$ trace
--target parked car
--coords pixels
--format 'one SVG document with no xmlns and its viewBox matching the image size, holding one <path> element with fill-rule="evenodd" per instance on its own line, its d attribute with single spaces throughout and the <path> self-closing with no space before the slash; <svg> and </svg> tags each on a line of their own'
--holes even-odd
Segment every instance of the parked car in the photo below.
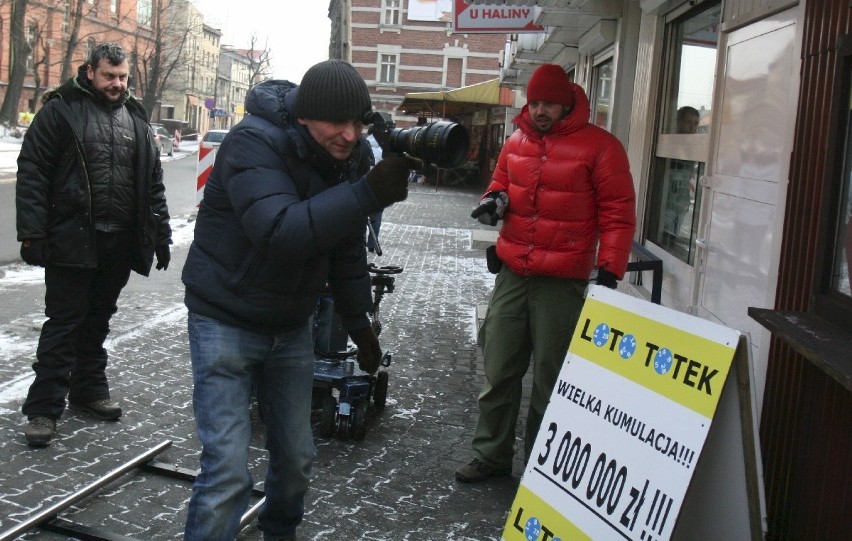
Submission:
<svg viewBox="0 0 852 541">
<path fill-rule="evenodd" d="M 161 124 L 151 124 L 151 128 L 160 156 L 164 155 L 173 156 L 174 154 L 174 140 L 167 130 Z"/>
<path fill-rule="evenodd" d="M 212 129 L 205 133 L 200 142 L 200 148 L 212 149 L 219 146 L 229 131 L 224 129 Z"/>
</svg>

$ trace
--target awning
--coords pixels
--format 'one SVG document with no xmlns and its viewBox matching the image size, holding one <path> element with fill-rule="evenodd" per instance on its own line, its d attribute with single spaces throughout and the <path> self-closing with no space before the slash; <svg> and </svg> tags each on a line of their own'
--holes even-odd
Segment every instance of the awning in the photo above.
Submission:
<svg viewBox="0 0 852 541">
<path fill-rule="evenodd" d="M 402 103 L 396 108 L 400 114 L 415 115 L 421 115 L 428 114 L 434 116 L 447 117 L 476 111 L 498 106 L 509 106 L 513 105 L 514 91 L 500 86 L 498 78 L 449 91 L 407 93 Z"/>
</svg>

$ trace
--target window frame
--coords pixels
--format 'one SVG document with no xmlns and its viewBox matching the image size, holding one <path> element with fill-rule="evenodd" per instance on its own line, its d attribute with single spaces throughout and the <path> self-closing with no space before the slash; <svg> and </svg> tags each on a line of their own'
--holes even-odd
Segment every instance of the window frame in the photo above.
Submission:
<svg viewBox="0 0 852 541">
<path fill-rule="evenodd" d="M 382 0 L 380 16 L 380 27 L 388 27 L 397 28 L 402 26 L 402 0 Z M 389 18 L 393 20 L 395 19 L 395 22 L 386 22 Z"/>
<path fill-rule="evenodd" d="M 399 84 L 400 56 L 400 51 L 395 48 L 381 48 L 377 51 L 376 80 L 376 84 L 383 86 L 395 86 Z M 385 70 L 387 66 L 392 71 L 393 79 L 388 81 L 384 80 Z M 392 57 L 393 63 L 385 63 L 384 57 Z"/>
<path fill-rule="evenodd" d="M 601 127 L 607 131 L 611 131 L 613 116 L 613 102 L 615 91 L 615 55 L 614 48 L 611 46 L 603 52 L 594 56 L 591 66 L 591 77 L 592 87 L 590 95 L 591 117 L 590 121 L 594 124 L 596 124 L 597 107 L 599 104 L 601 88 L 599 75 L 602 67 L 606 65 L 610 67 L 610 76 L 608 84 L 609 97 L 607 97 L 608 111 L 606 119 L 606 125 Z"/>
<path fill-rule="evenodd" d="M 852 162 L 852 155 L 847 155 L 847 150 L 852 147 L 852 78 L 852 33 L 839 37 L 835 65 L 832 97 L 834 97 L 829 118 L 847 120 L 829 123 L 826 158 L 826 171 L 823 186 L 823 213 L 817 236 L 819 240 L 815 262 L 814 282 L 812 286 L 813 296 L 813 310 L 816 315 L 848 330 L 852 329 L 852 297 L 834 290 L 832 277 L 839 249 L 838 245 L 844 201 L 840 201 L 845 183 L 844 175 L 850 173 L 846 166 Z M 845 159 L 836 159 L 838 155 Z"/>
<path fill-rule="evenodd" d="M 682 61 L 683 30 L 685 22 L 714 7 L 720 10 L 719 26 L 721 23 L 721 0 L 709 0 L 695 4 L 683 5 L 666 16 L 661 62 L 661 74 L 663 78 L 659 90 L 656 111 L 657 122 L 648 173 L 647 200 L 642 230 L 642 238 L 681 264 L 694 270 L 697 261 L 695 240 L 700 237 L 698 229 L 700 221 L 702 193 L 701 178 L 706 172 L 710 160 L 711 144 L 710 133 L 681 134 L 672 132 L 677 109 L 677 93 L 673 91 L 680 86 L 682 74 L 680 68 Z M 697 163 L 698 173 L 695 183 L 692 208 L 689 245 L 683 254 L 665 243 L 664 209 L 661 205 L 666 201 L 667 171 L 674 161 L 693 162 Z M 719 37 L 717 37 L 716 53 L 718 58 Z"/>
</svg>

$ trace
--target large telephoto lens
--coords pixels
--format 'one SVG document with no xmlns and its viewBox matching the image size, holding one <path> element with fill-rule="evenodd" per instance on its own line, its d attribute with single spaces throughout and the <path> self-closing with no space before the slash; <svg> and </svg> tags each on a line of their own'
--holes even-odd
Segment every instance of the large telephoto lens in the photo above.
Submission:
<svg viewBox="0 0 852 541">
<path fill-rule="evenodd" d="M 421 159 L 440 168 L 452 168 L 460 166 L 465 162 L 469 149 L 470 142 L 468 132 L 463 126 L 453 122 L 441 121 L 422 126 L 409 128 L 397 128 L 392 130 L 389 139 L 389 146 L 391 151 L 400 152 L 406 152 L 410 155 Z"/>
</svg>

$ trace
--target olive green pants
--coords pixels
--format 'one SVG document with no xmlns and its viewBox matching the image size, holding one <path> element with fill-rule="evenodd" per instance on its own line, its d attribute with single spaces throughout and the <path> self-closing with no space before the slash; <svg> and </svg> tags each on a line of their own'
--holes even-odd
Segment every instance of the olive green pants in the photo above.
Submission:
<svg viewBox="0 0 852 541">
<path fill-rule="evenodd" d="M 473 438 L 474 456 L 487 465 L 501 469 L 511 469 L 514 452 L 515 431 L 521 403 L 524 377 L 533 359 L 533 382 L 525 434 L 525 459 L 528 459 L 552 391 L 567 353 L 568 347 L 584 301 L 584 294 L 588 281 L 539 276 L 522 278 L 504 266 L 496 279 L 484 322 L 479 332 L 479 343 L 482 347 L 484 358 L 485 384 L 478 398 L 480 414 Z"/>
</svg>

